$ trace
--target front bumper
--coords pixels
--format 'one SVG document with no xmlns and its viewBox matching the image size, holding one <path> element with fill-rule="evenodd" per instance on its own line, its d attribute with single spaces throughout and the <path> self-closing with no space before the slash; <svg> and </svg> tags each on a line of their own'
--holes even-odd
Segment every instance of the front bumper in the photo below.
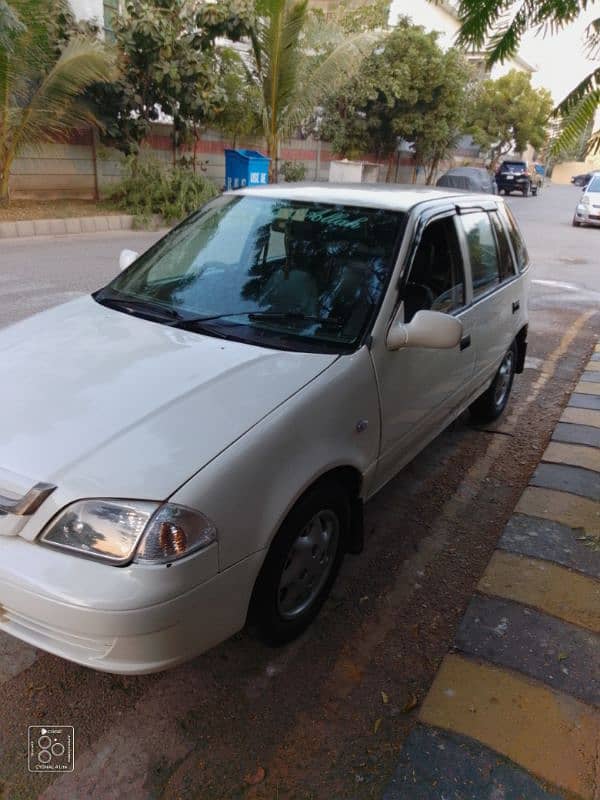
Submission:
<svg viewBox="0 0 600 800">
<path fill-rule="evenodd" d="M 575 212 L 575 218 L 579 223 L 596 226 L 600 226 L 600 209 L 591 208 L 588 206 L 577 205 Z"/>
<path fill-rule="evenodd" d="M 256 553 L 224 571 L 177 596 L 144 606 L 135 603 L 137 592 L 127 593 L 128 571 L 117 567 L 110 567 L 48 550 L 15 537 L 0 538 L 0 629 L 36 647 L 93 669 L 119 674 L 143 674 L 164 670 L 196 656 L 227 638 L 243 627 L 254 582 L 264 556 L 262 552 Z M 122 577 L 124 590 L 119 602 L 113 600 L 110 608 L 91 607 L 88 594 L 65 601 L 62 585 L 57 585 L 56 592 L 49 591 L 47 581 L 43 591 L 32 583 L 27 567 L 32 548 L 36 548 L 36 560 L 45 560 L 49 568 L 57 555 L 77 573 L 77 584 L 84 587 L 86 573 L 97 579 L 100 565 L 112 585 Z M 147 579 L 158 582 L 172 569 L 154 571 Z M 21 565 L 21 581 L 15 567 L 16 563 Z"/>
</svg>

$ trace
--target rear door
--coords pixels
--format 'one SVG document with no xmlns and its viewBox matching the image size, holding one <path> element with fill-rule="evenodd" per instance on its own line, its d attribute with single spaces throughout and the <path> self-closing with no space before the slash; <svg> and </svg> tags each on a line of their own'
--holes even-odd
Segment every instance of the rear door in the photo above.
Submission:
<svg viewBox="0 0 600 800">
<path fill-rule="evenodd" d="M 469 260 L 472 284 L 473 338 L 475 361 L 473 385 L 476 391 L 492 378 L 517 332 L 515 323 L 521 312 L 521 290 L 516 267 L 504 227 L 495 209 L 486 210 L 473 208 L 463 210 L 459 218 L 467 256 Z"/>
</svg>

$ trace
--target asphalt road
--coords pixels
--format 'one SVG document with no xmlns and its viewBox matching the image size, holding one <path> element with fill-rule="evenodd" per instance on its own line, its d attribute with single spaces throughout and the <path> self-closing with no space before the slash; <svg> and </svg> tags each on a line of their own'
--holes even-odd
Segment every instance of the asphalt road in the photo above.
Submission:
<svg viewBox="0 0 600 800">
<path fill-rule="evenodd" d="M 543 450 L 600 329 L 600 230 L 570 227 L 578 189 L 551 186 L 537 198 L 509 198 L 525 234 L 533 262 L 529 359 L 524 374 L 517 378 L 507 413 L 494 425 L 475 429 L 465 415 L 439 437 L 370 502 L 366 510 L 367 544 L 361 557 L 347 557 L 331 598 L 310 630 L 297 643 L 275 650 L 260 645 L 245 631 L 187 665 L 160 675 L 126 678 L 97 674 L 0 636 L 0 772 L 5 797 L 15 800 L 113 799 L 160 800 L 254 798 L 260 800 L 363 800 L 380 797 L 392 774 L 400 748 L 415 721 L 416 712 L 504 526 Z M 120 248 L 142 249 L 156 238 L 155 234 L 129 233 L 7 241 L 0 242 L 0 326 L 102 284 L 115 274 Z M 76 771 L 63 775 L 29 775 L 26 768 L 27 725 L 53 723 L 75 725 Z M 245 778 L 262 778 L 261 767 L 266 776 L 252 787 Z"/>
</svg>

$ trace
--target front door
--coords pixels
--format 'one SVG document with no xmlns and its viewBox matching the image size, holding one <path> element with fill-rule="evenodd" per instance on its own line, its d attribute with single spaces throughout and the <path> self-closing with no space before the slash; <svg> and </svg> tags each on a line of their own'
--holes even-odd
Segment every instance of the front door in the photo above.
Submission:
<svg viewBox="0 0 600 800">
<path fill-rule="evenodd" d="M 469 306 L 470 296 L 457 229 L 456 215 L 451 213 L 431 220 L 418 232 L 409 268 L 402 283 L 400 298 L 403 305 L 405 322 L 409 322 L 417 311 L 427 309 L 454 315 L 463 323 L 463 334 L 460 346 L 450 349 L 405 348 L 395 351 L 388 351 L 383 343 L 372 353 L 380 392 L 382 412 L 382 435 L 377 478 L 378 485 L 383 485 L 451 420 L 470 390 L 474 366 L 474 349 L 471 345 L 472 315 Z"/>
</svg>

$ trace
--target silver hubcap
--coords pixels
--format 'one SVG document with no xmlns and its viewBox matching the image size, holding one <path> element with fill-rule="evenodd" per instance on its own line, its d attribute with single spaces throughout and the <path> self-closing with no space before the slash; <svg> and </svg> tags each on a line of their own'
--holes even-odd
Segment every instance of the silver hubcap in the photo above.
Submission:
<svg viewBox="0 0 600 800">
<path fill-rule="evenodd" d="M 494 402 L 496 407 L 500 407 L 505 403 L 510 385 L 513 367 L 513 354 L 511 349 L 506 355 L 498 371 L 494 393 Z"/>
<path fill-rule="evenodd" d="M 339 537 L 339 522 L 337 517 L 331 510 L 321 510 L 311 519 L 292 544 L 285 563 L 277 593 L 278 611 L 283 618 L 290 619 L 299 615 L 307 609 L 317 597 L 329 576 L 337 549 Z"/>
</svg>

